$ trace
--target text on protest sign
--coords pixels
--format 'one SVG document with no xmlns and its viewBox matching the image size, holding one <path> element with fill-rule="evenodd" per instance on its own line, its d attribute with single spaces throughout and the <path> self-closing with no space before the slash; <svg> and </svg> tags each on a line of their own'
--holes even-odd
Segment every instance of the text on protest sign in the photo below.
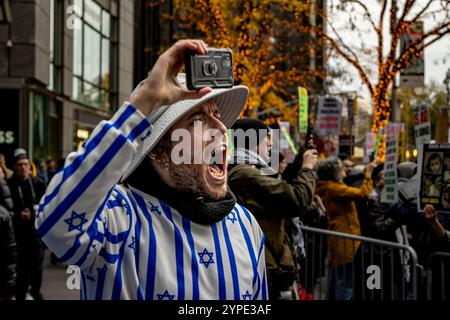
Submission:
<svg viewBox="0 0 450 320">
<path fill-rule="evenodd" d="M 386 152 L 384 166 L 384 188 L 381 195 L 381 202 L 386 203 L 394 203 L 398 202 L 398 180 L 397 176 L 398 148 L 398 136 L 399 126 L 395 123 L 388 123 L 386 126 Z"/>
<path fill-rule="evenodd" d="M 429 118 L 428 108 L 427 105 L 422 103 L 415 108 L 414 118 L 415 122 L 415 134 L 416 146 L 419 147 L 420 145 L 430 143 L 431 139 L 431 128 Z"/>
<path fill-rule="evenodd" d="M 319 97 L 318 111 L 317 122 L 317 130 L 319 134 L 324 135 L 339 135 L 341 128 L 341 103 L 337 98 L 333 97 Z"/>
</svg>

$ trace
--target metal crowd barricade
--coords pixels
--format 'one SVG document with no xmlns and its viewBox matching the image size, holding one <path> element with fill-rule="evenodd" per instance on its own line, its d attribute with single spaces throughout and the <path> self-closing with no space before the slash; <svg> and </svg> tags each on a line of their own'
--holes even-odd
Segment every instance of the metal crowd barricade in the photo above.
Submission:
<svg viewBox="0 0 450 320">
<path fill-rule="evenodd" d="M 299 281 L 301 286 L 306 292 L 310 300 L 338 300 L 343 299 L 364 300 L 417 300 L 418 259 L 415 250 L 408 245 L 371 238 L 304 226 L 300 227 L 303 234 L 306 256 L 300 264 L 300 269 Z M 353 258 L 350 263 L 345 263 L 349 256 Z M 331 251 L 327 244 L 331 244 L 335 248 Z"/>
<path fill-rule="evenodd" d="M 450 270 L 450 253 L 442 252 L 435 252 L 429 256 L 426 267 L 427 285 L 427 300 L 450 300 L 450 276 L 446 275 L 445 272 Z"/>
</svg>

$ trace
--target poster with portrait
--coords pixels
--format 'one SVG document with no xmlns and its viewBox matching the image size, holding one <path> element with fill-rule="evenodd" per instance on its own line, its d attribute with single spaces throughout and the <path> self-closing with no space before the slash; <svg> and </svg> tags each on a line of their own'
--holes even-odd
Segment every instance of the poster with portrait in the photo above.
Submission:
<svg viewBox="0 0 450 320">
<path fill-rule="evenodd" d="M 422 211 L 427 204 L 432 204 L 438 211 L 450 213 L 450 144 L 424 144 L 423 147 L 419 165 L 420 171 L 419 207 L 418 209 Z"/>
</svg>

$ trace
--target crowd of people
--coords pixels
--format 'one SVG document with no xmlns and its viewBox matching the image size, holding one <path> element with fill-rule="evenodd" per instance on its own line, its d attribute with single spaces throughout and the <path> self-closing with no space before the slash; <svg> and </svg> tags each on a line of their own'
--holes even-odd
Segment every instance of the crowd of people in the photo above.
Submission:
<svg viewBox="0 0 450 320">
<path fill-rule="evenodd" d="M 56 175 L 51 165 L 38 164 L 41 171 L 33 175 L 29 158 L 23 149 L 15 152 L 13 172 L 2 161 L 0 181 L 1 255 L 1 294 L 3 299 L 24 299 L 28 293 L 35 299 L 41 299 L 43 243 L 64 263 L 81 267 L 82 299 L 245 299 L 298 299 L 298 286 L 306 282 L 299 275 L 307 256 L 301 229 L 302 224 L 344 233 L 400 242 L 397 230 L 401 229 L 423 264 L 433 252 L 449 250 L 450 239 L 447 225 L 431 206 L 427 207 L 425 216 L 417 211 L 417 165 L 403 162 L 398 167 L 400 202 L 393 204 L 382 203 L 380 195 L 384 185 L 383 164 L 374 161 L 366 165 L 355 165 L 347 155 L 320 160 L 318 152 L 312 147 L 298 154 L 294 162 L 286 166 L 282 155 L 278 172 L 271 167 L 272 129 L 257 119 L 237 119 L 247 101 L 248 89 L 243 86 L 221 89 L 203 88 L 197 91 L 188 91 L 179 72 L 184 50 L 206 53 L 207 45 L 200 40 L 181 40 L 161 55 L 146 80 L 142 82 L 111 120 L 101 122 L 92 135 L 79 149 L 68 156 L 62 169 Z M 320 256 L 331 252 L 327 272 L 329 289 L 328 299 L 355 299 L 351 273 L 361 253 L 358 242 L 336 241 L 331 238 L 325 246 L 313 243 Z M 214 156 L 227 154 L 227 129 L 261 132 L 256 144 L 234 142 L 233 154 L 228 162 L 212 160 L 190 163 L 173 163 L 173 154 L 183 153 L 172 138 L 176 130 L 186 130 L 194 139 L 192 145 L 205 150 L 213 146 Z M 206 141 L 202 133 L 211 129 L 215 132 Z M 343 249 L 351 246 L 357 247 L 352 251 Z M 186 158 L 195 157 L 196 150 Z M 324 274 L 311 274 L 319 278 Z M 306 291 L 313 290 L 306 284 Z"/>
<path fill-rule="evenodd" d="M 48 183 L 56 172 L 53 160 L 43 161 L 37 168 L 25 150 L 20 148 L 15 150 L 12 161 L 13 169 L 7 167 L 5 156 L 0 153 L 0 262 L 0 299 L 7 300 L 23 300 L 27 299 L 42 300 L 41 286 L 42 282 L 44 252 L 45 246 L 36 232 L 35 221 L 39 202 L 45 192 Z"/>
</svg>

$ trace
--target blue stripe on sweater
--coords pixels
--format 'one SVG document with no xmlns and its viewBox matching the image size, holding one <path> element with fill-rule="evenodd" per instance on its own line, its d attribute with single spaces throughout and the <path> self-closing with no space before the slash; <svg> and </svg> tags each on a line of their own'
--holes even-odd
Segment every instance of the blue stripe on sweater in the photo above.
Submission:
<svg viewBox="0 0 450 320">
<path fill-rule="evenodd" d="M 156 273 L 156 259 L 157 253 L 156 238 L 152 223 L 152 218 L 148 210 L 143 198 L 139 195 L 133 192 L 133 194 L 130 199 L 136 212 L 138 212 L 136 202 L 142 211 L 148 223 L 149 229 L 149 241 L 147 274 L 146 278 L 147 284 L 146 282 L 145 299 L 148 300 L 153 300 L 154 298 L 155 277 Z M 137 200 L 134 202 L 133 197 Z"/>
<path fill-rule="evenodd" d="M 213 234 L 214 243 L 215 247 L 217 264 L 218 268 L 219 293 L 219 300 L 226 300 L 226 285 L 224 275 L 223 263 L 222 258 L 221 249 L 218 235 L 217 226 L 216 224 L 212 224 L 211 227 Z"/>
<path fill-rule="evenodd" d="M 239 279 L 238 274 L 235 257 L 232 244 L 230 240 L 230 239 L 226 224 L 227 219 L 223 219 L 222 222 L 222 227 L 226 244 L 229 258 L 230 268 L 232 273 L 232 277 L 234 294 L 234 299 L 236 300 L 240 300 L 240 291 L 238 277 Z"/>
<path fill-rule="evenodd" d="M 180 231 L 174 222 L 173 219 L 170 207 L 164 203 L 165 202 L 160 201 L 161 208 L 162 208 L 168 218 L 172 222 L 174 229 L 175 244 L 176 264 L 177 273 L 178 295 L 178 300 L 184 300 L 185 294 L 184 270 L 183 255 L 183 242 Z"/>
<path fill-rule="evenodd" d="M 249 234 L 243 222 L 237 209 L 238 208 L 234 208 L 237 217 L 240 225 L 249 254 L 251 261 L 253 269 L 254 275 L 252 286 L 256 283 L 257 267 L 257 263 L 255 254 L 250 238 Z"/>
<path fill-rule="evenodd" d="M 117 264 L 116 272 L 113 289 L 111 300 L 119 300 L 121 295 L 122 285 L 123 287 L 122 278 L 122 264 L 123 258 L 125 254 L 125 249 L 127 246 L 127 242 L 123 241 L 121 246 Z M 129 234 L 133 223 L 132 222 L 133 215 L 132 215 L 130 211 L 128 214 L 129 218 L 129 222 L 128 233 L 126 237 L 127 239 L 129 238 Z"/>
<path fill-rule="evenodd" d="M 190 228 L 190 222 L 185 216 L 182 217 L 183 229 L 186 235 L 191 253 L 191 272 L 193 291 L 192 296 L 192 300 L 199 300 L 199 291 L 198 268 L 198 263 L 196 255 L 193 237 Z"/>
<path fill-rule="evenodd" d="M 136 274 L 140 275 L 139 274 L 140 265 L 140 244 L 141 224 L 141 217 L 138 211 L 134 211 L 136 212 L 135 234 L 135 244 L 134 242 L 135 248 L 135 258 Z M 144 298 L 142 290 L 140 283 L 138 283 L 137 294 L 137 300 L 143 300 Z"/>
<path fill-rule="evenodd" d="M 260 291 L 261 287 L 261 279 L 259 274 L 257 271 L 257 280 L 256 280 L 258 285 L 256 291 L 253 296 L 253 300 L 256 300 L 259 296 Z M 258 260 L 257 265 L 259 265 L 259 262 L 261 258 L 261 254 L 262 256 L 265 241 L 265 237 L 263 234 L 262 240 L 259 251 L 258 256 Z"/>
</svg>

